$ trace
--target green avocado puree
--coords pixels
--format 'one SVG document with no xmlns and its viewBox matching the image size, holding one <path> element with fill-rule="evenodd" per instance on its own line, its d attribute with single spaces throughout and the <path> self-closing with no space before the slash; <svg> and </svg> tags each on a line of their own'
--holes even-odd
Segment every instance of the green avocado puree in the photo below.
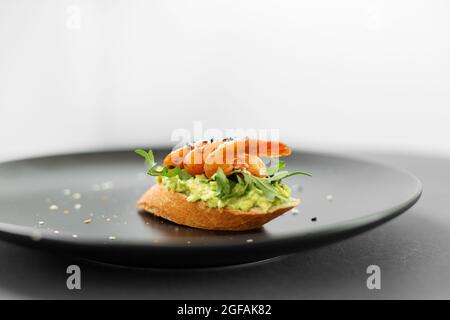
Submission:
<svg viewBox="0 0 450 320">
<path fill-rule="evenodd" d="M 217 182 L 209 179 L 202 175 L 198 175 L 187 180 L 180 179 L 179 176 L 167 177 L 157 177 L 157 182 L 162 183 L 168 190 L 185 194 L 190 202 L 202 201 L 212 208 L 222 208 L 226 207 L 232 209 L 244 211 L 248 211 L 254 208 L 258 208 L 265 212 L 269 211 L 272 208 L 292 201 L 290 188 L 287 185 L 280 183 L 273 184 L 280 196 L 290 200 L 283 200 L 277 197 L 272 200 L 267 199 L 262 191 L 254 186 L 249 186 L 245 193 L 239 192 L 234 192 L 240 196 L 233 195 L 233 191 L 228 197 L 222 199 L 218 197 L 217 186 Z M 235 184 L 232 188 L 245 188 L 239 184 Z"/>
</svg>

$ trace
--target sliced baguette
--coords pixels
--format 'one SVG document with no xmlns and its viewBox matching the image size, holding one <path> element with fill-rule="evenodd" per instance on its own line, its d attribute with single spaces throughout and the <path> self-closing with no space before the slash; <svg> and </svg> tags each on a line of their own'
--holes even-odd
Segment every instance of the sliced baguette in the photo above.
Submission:
<svg viewBox="0 0 450 320">
<path fill-rule="evenodd" d="M 139 199 L 137 204 L 138 208 L 179 224 L 201 229 L 216 230 L 242 231 L 260 228 L 266 223 L 298 205 L 301 201 L 296 199 L 289 203 L 272 208 L 269 212 L 264 212 L 259 209 L 253 209 L 247 212 L 225 208 L 211 208 L 201 201 L 197 202 L 189 202 L 184 194 L 167 190 L 162 184 L 157 184 L 152 187 Z"/>
</svg>

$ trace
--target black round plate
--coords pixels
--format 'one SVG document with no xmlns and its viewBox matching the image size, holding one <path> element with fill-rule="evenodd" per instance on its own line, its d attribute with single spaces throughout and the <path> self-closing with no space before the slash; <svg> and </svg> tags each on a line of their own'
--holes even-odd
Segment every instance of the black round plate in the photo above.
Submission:
<svg viewBox="0 0 450 320">
<path fill-rule="evenodd" d="M 149 267 L 195 267 L 237 264 L 261 260 L 301 250 L 354 235 L 383 223 L 408 209 L 420 198 L 422 188 L 419 180 L 407 172 L 382 165 L 360 160 L 310 152 L 295 153 L 286 159 L 288 170 L 304 170 L 312 173 L 314 177 L 294 176 L 285 181 L 293 187 L 293 196 L 301 198 L 302 202 L 300 206 L 267 224 L 261 229 L 248 232 L 217 232 L 184 227 L 136 210 L 136 199 L 154 183 L 154 178 L 145 175 L 143 159 L 130 151 L 121 151 L 57 156 L 23 160 L 0 164 L 0 238 L 81 258 L 122 265 Z M 168 150 L 157 150 L 155 154 L 160 160 Z"/>
</svg>

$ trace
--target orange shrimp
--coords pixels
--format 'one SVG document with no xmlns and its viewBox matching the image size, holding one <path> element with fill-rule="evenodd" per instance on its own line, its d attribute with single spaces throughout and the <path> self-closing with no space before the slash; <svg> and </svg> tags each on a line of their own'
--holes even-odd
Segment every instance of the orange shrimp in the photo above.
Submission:
<svg viewBox="0 0 450 320">
<path fill-rule="evenodd" d="M 281 156 L 289 156 L 291 153 L 291 149 L 285 144 L 280 142 L 260 140 L 246 138 L 244 139 L 234 140 L 223 144 L 216 150 L 214 156 L 219 157 L 219 160 L 227 159 L 233 159 L 242 154 L 250 154 L 264 157 Z"/>
<path fill-rule="evenodd" d="M 267 176 L 267 168 L 262 159 L 255 155 L 248 154 L 244 154 L 237 157 L 227 163 L 216 163 L 218 162 L 205 163 L 204 168 L 204 172 L 207 177 L 212 177 L 217 171 L 220 167 L 222 169 L 225 175 L 230 175 L 233 171 L 238 170 L 248 171 L 248 172 L 257 177 L 263 177 Z"/>
<path fill-rule="evenodd" d="M 178 166 L 185 169 L 185 171 L 192 175 L 201 174 L 203 173 L 203 168 L 206 157 L 220 145 L 230 140 L 229 137 L 221 140 L 216 141 L 210 140 L 204 140 L 189 144 L 175 150 L 170 153 L 165 158 L 162 165 L 167 165 L 175 167 Z"/>
<path fill-rule="evenodd" d="M 164 166 L 168 165 L 174 167 L 179 166 L 183 169 L 184 164 L 183 160 L 190 151 L 203 145 L 209 142 L 205 140 L 194 143 L 190 143 L 173 151 L 166 156 L 163 162 Z"/>
<path fill-rule="evenodd" d="M 224 140 L 217 141 L 213 141 L 207 142 L 200 146 L 194 148 L 187 153 L 183 160 L 183 167 L 185 171 L 191 175 L 196 175 L 204 173 L 204 162 L 208 155 L 212 152 L 218 147 L 226 141 Z"/>
<path fill-rule="evenodd" d="M 183 167 L 183 160 L 187 153 L 191 150 L 192 150 L 193 146 L 189 145 L 187 145 L 173 151 L 166 156 L 163 162 L 163 165 L 166 166 L 166 165 L 175 167 L 178 166 Z"/>
<path fill-rule="evenodd" d="M 229 174 L 236 169 L 245 169 L 254 175 L 259 177 L 266 175 L 266 168 L 259 156 L 269 157 L 276 156 L 287 156 L 291 154 L 291 149 L 285 144 L 280 142 L 259 140 L 245 138 L 224 143 L 221 145 L 214 151 L 209 154 L 205 161 L 204 170 L 206 176 L 210 177 L 216 173 L 219 167 L 223 170 L 225 174 Z"/>
</svg>

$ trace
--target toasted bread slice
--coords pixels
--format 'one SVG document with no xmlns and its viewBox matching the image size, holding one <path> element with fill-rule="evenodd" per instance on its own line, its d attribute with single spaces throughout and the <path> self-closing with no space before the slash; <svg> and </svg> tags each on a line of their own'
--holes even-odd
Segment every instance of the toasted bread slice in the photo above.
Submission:
<svg viewBox="0 0 450 320">
<path fill-rule="evenodd" d="M 275 207 L 268 212 L 264 212 L 259 209 L 253 209 L 247 212 L 225 208 L 211 208 L 201 201 L 197 202 L 189 202 L 184 194 L 167 190 L 162 184 L 156 184 L 143 194 L 137 204 L 138 208 L 179 224 L 197 228 L 212 230 L 218 230 L 241 231 L 255 229 L 259 228 L 271 220 L 277 217 L 296 206 L 301 202 L 297 199 L 287 204 Z"/>
</svg>

